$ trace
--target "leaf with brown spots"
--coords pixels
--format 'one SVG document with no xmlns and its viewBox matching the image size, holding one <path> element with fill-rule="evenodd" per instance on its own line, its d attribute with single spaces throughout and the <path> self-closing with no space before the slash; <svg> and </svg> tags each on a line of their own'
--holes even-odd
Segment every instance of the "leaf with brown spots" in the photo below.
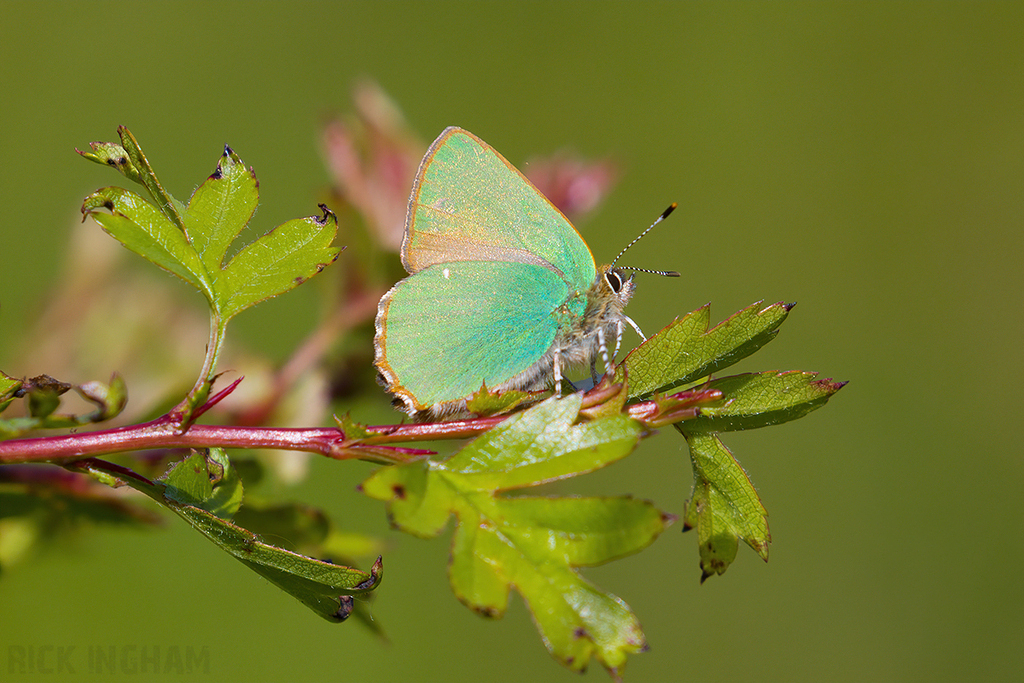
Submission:
<svg viewBox="0 0 1024 683">
<path fill-rule="evenodd" d="M 337 231 L 336 217 L 322 204 L 323 215 L 290 220 L 252 241 L 227 260 L 228 250 L 249 223 L 257 207 L 259 198 L 257 177 L 230 147 L 226 146 L 215 170 L 195 191 L 186 207 L 163 188 L 134 138 L 127 129 L 120 129 L 123 146 L 112 143 L 90 143 L 91 152 L 80 152 L 86 159 L 118 168 L 128 178 L 145 186 L 153 201 L 122 188 L 110 187 L 99 190 L 83 200 L 82 213 L 91 217 L 124 246 L 191 284 L 205 295 L 222 324 L 240 312 L 260 302 L 293 289 L 321 271 L 339 256 L 341 249 L 331 246 Z"/>
<path fill-rule="evenodd" d="M 234 468 L 222 450 L 212 448 L 208 454 L 195 453 L 174 465 L 164 476 L 151 481 L 127 469 L 99 460 L 88 458 L 75 462 L 72 468 L 89 473 L 111 485 L 125 484 L 143 493 L 180 516 L 204 536 L 257 573 L 302 602 L 321 617 L 332 622 L 344 621 L 353 611 L 351 596 L 365 596 L 377 587 L 382 577 L 382 562 L 379 556 L 369 572 L 311 557 L 266 542 L 260 536 L 232 521 L 242 501 L 242 484 Z"/>
<path fill-rule="evenodd" d="M 644 549 L 674 519 L 647 502 L 629 497 L 571 497 L 505 496 L 501 493 L 593 471 L 629 455 L 640 438 L 642 425 L 621 413 L 579 423 L 580 394 L 560 399 L 549 399 L 492 429 L 443 462 L 424 460 L 378 470 L 361 487 L 371 497 L 387 501 L 390 518 L 396 527 L 423 538 L 437 536 L 454 514 L 458 521 L 452 544 L 450 582 L 458 599 L 487 618 L 503 616 L 512 587 L 519 591 L 530 608 L 545 645 L 562 664 L 576 671 L 584 670 L 593 656 L 614 674 L 623 667 L 628 654 L 646 650 L 646 640 L 635 615 L 622 600 L 583 579 L 576 568 L 599 565 Z"/>
<path fill-rule="evenodd" d="M 697 530 L 702 575 L 701 582 L 715 574 L 722 574 L 735 559 L 738 549 L 738 541 L 743 539 L 763 560 L 767 561 L 770 538 L 766 511 L 746 474 L 730 452 L 715 434 L 685 434 L 690 449 L 694 478 L 693 492 L 684 515 L 684 531 Z"/>
</svg>

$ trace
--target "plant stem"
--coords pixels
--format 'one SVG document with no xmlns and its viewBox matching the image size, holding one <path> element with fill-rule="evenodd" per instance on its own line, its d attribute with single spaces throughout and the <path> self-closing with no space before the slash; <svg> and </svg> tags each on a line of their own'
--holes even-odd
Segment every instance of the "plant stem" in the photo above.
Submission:
<svg viewBox="0 0 1024 683">
<path fill-rule="evenodd" d="M 0 441 L 0 463 L 52 462 L 129 451 L 177 448 L 261 448 L 312 452 L 338 459 L 366 459 L 391 462 L 401 462 L 427 453 L 417 449 L 387 448 L 370 444 L 346 442 L 343 433 L 335 428 L 279 428 L 194 425 L 182 432 L 180 424 L 168 416 L 147 423 L 93 432 L 45 437 Z"/>
<path fill-rule="evenodd" d="M 174 412 L 151 422 L 99 431 L 37 438 L 15 439 L 0 442 L 0 464 L 36 462 L 59 462 L 85 457 L 131 451 L 178 448 L 258 448 L 310 452 L 341 460 L 360 459 L 389 464 L 401 463 L 431 454 L 428 450 L 398 447 L 389 444 L 407 442 L 469 438 L 476 436 L 509 418 L 504 415 L 435 423 L 366 426 L 366 436 L 351 440 L 338 428 L 279 428 L 236 426 L 183 425 Z M 668 407 L 649 401 L 629 406 L 627 410 L 632 417 L 653 426 L 695 416 L 699 411 L 699 404 L 721 398 L 721 391 L 699 389 L 674 395 Z M 592 402 L 603 389 L 598 388 L 588 399 Z"/>
</svg>

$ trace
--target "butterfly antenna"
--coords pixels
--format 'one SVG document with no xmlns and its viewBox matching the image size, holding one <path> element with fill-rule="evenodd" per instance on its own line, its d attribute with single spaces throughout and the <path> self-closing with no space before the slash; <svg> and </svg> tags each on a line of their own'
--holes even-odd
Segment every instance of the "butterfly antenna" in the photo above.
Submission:
<svg viewBox="0 0 1024 683">
<path fill-rule="evenodd" d="M 677 203 L 673 202 L 652 224 L 633 240 L 623 248 L 611 263 L 613 267 L 622 255 L 648 233 L 653 228 L 668 217 L 677 207 Z M 675 271 L 663 271 L 629 267 L 619 267 L 621 269 L 660 275 L 670 277 L 680 277 L 679 273 Z"/>
<path fill-rule="evenodd" d="M 676 271 L 666 271 L 629 267 L 617 267 L 618 270 L 627 270 L 652 274 L 670 277 L 680 277 L 680 273 Z"/>
</svg>

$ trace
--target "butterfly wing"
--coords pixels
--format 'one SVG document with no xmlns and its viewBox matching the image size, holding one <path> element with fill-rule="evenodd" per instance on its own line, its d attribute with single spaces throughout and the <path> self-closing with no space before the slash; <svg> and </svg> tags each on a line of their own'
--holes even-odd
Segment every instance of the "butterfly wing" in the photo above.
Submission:
<svg viewBox="0 0 1024 683">
<path fill-rule="evenodd" d="M 493 389 L 527 373 L 549 350 L 564 314 L 582 315 L 586 296 L 571 296 L 567 284 L 550 269 L 533 263 L 479 261 L 432 264 L 398 283 L 380 302 L 376 324 L 376 366 L 387 382 L 389 391 L 401 398 L 410 414 L 438 405 L 443 413 L 446 403 L 453 405 L 480 389 L 483 383 Z"/>
<path fill-rule="evenodd" d="M 403 264 L 409 273 L 416 273 L 431 265 L 464 261 L 495 261 L 534 264 L 553 270 L 573 291 L 585 291 L 596 278 L 596 267 L 589 248 L 567 219 L 513 166 L 491 147 L 471 133 L 451 126 L 434 141 L 421 163 L 412 191 L 402 252 Z"/>
</svg>

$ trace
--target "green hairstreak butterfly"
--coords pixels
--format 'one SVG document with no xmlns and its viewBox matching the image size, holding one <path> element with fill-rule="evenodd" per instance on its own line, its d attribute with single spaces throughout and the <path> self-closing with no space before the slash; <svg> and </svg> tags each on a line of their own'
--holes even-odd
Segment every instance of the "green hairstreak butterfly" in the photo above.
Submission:
<svg viewBox="0 0 1024 683">
<path fill-rule="evenodd" d="M 414 417 L 440 417 L 465 411 L 466 399 L 485 386 L 492 391 L 544 389 L 551 381 L 558 387 L 565 367 L 593 363 L 600 353 L 608 366 L 606 343 L 614 335 L 617 353 L 624 322 L 641 331 L 622 311 L 634 292 L 633 276 L 613 264 L 597 267 L 587 244 L 560 211 L 498 152 L 470 132 L 450 126 L 433 142 L 421 163 L 411 193 L 402 248 L 402 263 L 409 274 L 382 297 L 376 318 L 375 361 L 382 383 L 396 398 L 395 404 Z"/>
</svg>

